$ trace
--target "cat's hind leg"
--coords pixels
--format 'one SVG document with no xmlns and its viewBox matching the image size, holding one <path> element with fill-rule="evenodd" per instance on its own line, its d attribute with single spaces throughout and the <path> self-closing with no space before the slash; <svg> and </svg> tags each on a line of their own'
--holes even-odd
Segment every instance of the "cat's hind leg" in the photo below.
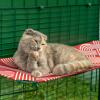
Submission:
<svg viewBox="0 0 100 100">
<path fill-rule="evenodd" d="M 74 71 L 77 71 L 88 68 L 92 66 L 92 63 L 88 60 L 81 60 L 79 61 L 75 61 L 69 62 L 65 64 L 59 64 L 54 67 L 56 68 L 54 68 L 52 73 L 56 75 L 60 75 L 70 73 Z"/>
</svg>

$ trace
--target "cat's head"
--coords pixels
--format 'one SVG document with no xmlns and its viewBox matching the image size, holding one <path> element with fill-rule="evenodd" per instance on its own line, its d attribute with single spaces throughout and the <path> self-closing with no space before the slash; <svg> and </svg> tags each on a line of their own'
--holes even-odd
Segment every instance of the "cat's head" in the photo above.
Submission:
<svg viewBox="0 0 100 100">
<path fill-rule="evenodd" d="M 44 34 L 38 31 L 31 29 L 26 29 L 24 33 L 22 39 L 23 37 L 22 41 L 23 39 L 23 43 L 21 43 L 23 48 L 23 49 L 27 49 L 29 52 L 29 50 L 33 51 L 37 51 L 41 50 L 47 46 L 46 39 L 47 41 L 47 36 Z"/>
</svg>

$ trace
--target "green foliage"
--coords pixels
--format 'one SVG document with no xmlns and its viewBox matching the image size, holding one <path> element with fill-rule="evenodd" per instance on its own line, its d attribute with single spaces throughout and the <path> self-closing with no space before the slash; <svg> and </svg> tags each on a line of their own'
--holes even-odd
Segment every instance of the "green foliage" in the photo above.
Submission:
<svg viewBox="0 0 100 100">
<path fill-rule="evenodd" d="M 92 84 L 91 82 L 91 78 L 88 78 L 88 80 L 85 80 L 83 75 L 82 77 L 81 75 L 81 78 L 76 76 L 71 76 L 73 77 L 64 78 L 56 80 L 45 82 L 47 83 L 39 83 L 39 84 L 38 88 L 36 85 L 37 83 L 34 85 L 32 85 L 31 81 L 30 83 L 20 82 L 22 83 L 18 82 L 15 82 L 11 80 L 9 80 L 5 78 L 1 78 L 1 95 L 3 96 L 0 96 L 1 100 L 89 100 L 91 97 L 91 100 L 97 100 L 98 93 L 97 88 L 98 90 L 98 84 Z"/>
</svg>

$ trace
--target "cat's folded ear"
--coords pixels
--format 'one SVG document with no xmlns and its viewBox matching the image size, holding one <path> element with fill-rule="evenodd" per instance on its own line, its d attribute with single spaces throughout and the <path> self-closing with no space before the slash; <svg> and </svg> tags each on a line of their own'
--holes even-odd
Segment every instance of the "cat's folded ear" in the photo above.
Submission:
<svg viewBox="0 0 100 100">
<path fill-rule="evenodd" d="M 33 35 L 35 33 L 33 29 L 29 28 L 30 29 L 26 29 L 24 33 L 25 34 L 29 35 Z"/>
<path fill-rule="evenodd" d="M 47 40 L 47 36 L 44 34 L 38 31 L 31 28 L 29 28 L 25 30 L 24 34 L 34 36 L 41 36 L 46 40 Z"/>
<path fill-rule="evenodd" d="M 43 34 L 44 41 L 45 40 L 47 40 L 47 36 Z"/>
</svg>

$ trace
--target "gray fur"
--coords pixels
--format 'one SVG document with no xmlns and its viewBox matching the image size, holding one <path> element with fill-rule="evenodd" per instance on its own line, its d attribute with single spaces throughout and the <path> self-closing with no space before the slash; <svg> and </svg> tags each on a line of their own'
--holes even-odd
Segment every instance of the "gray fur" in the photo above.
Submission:
<svg viewBox="0 0 100 100">
<path fill-rule="evenodd" d="M 39 77 L 47 75 L 50 73 L 52 73 L 56 75 L 61 75 L 67 73 L 69 73 L 73 71 L 77 71 L 79 70 L 88 68 L 92 66 L 92 64 L 84 55 L 74 48 L 66 45 L 53 43 L 49 44 L 46 43 L 47 37 L 47 36 L 40 32 L 32 29 L 26 29 L 19 43 L 18 49 L 14 55 L 15 62 L 18 67 L 23 70 L 29 72 L 31 72 L 32 75 L 36 77 Z"/>
</svg>

